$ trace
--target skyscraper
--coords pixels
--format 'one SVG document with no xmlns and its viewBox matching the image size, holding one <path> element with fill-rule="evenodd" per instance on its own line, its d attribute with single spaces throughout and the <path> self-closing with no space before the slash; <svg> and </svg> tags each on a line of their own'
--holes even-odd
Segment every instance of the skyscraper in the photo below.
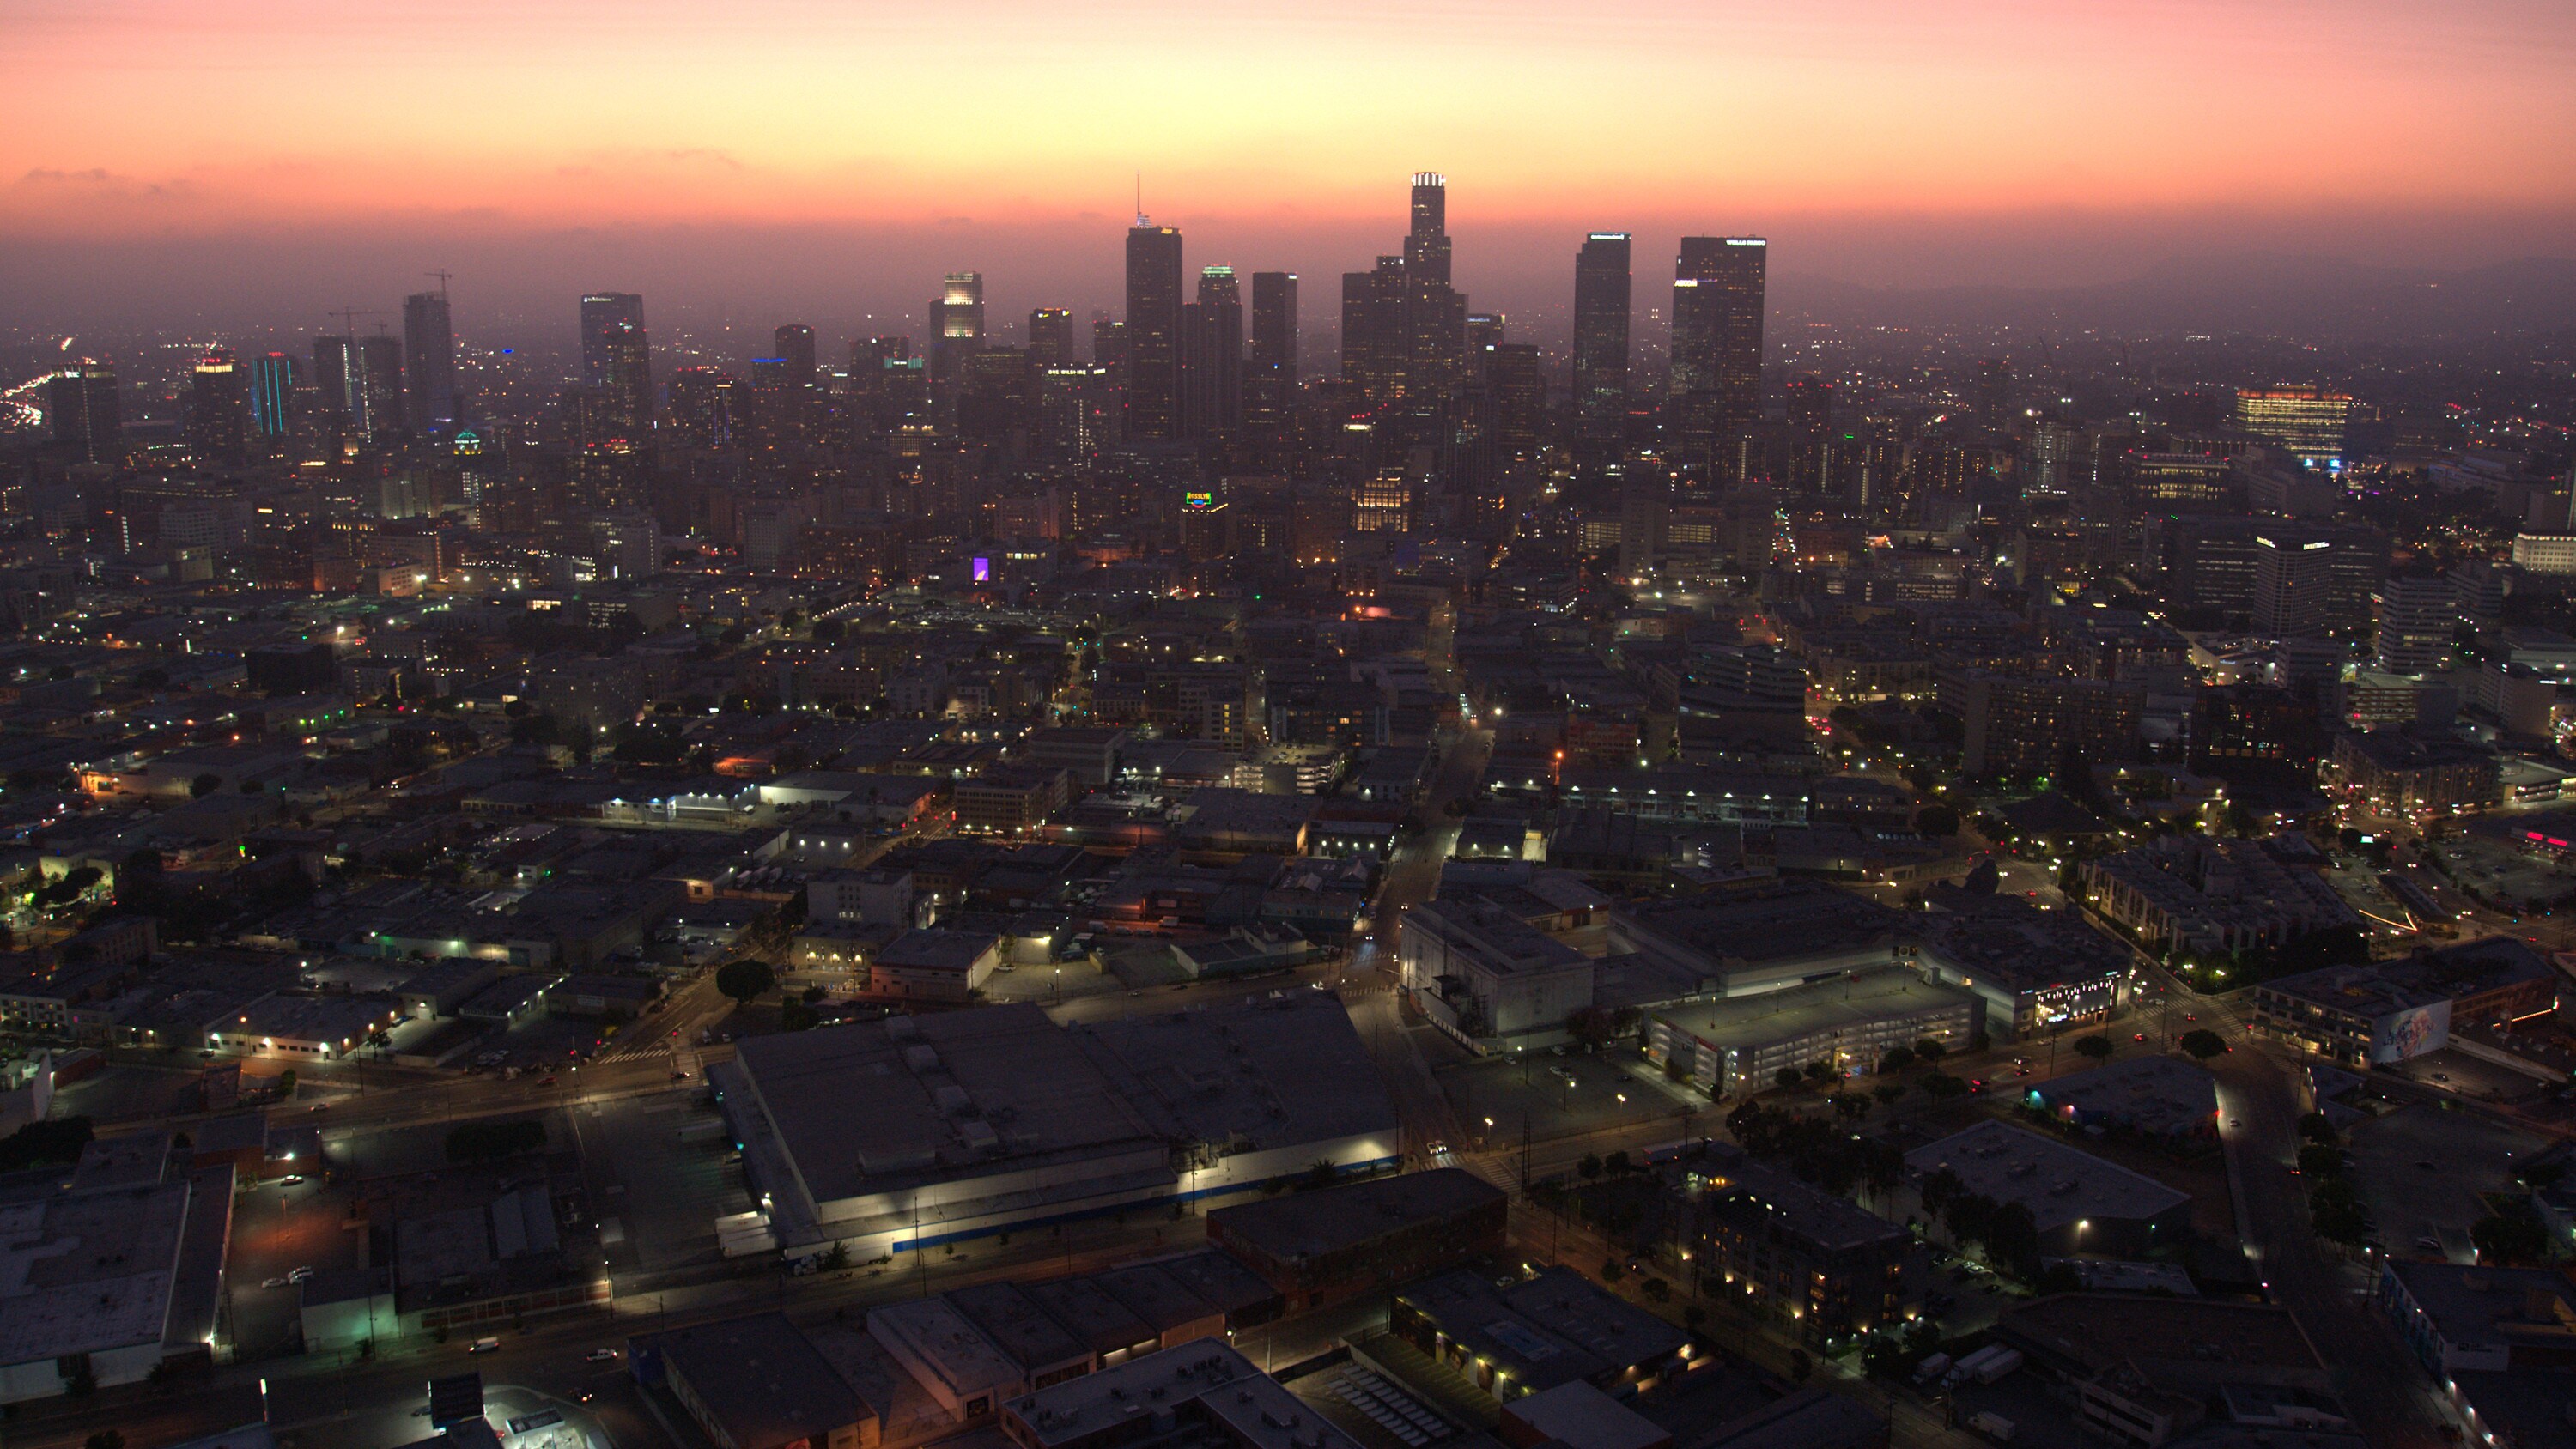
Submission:
<svg viewBox="0 0 2576 1449">
<path fill-rule="evenodd" d="M 1676 405 L 1684 459 L 1712 464 L 1734 457 L 1734 444 L 1749 434 L 1761 418 L 1760 378 L 1768 243 L 1759 237 L 1683 237 L 1676 265 L 1672 319 L 1671 398 Z"/>
<path fill-rule="evenodd" d="M 1253 273 L 1248 360 L 1243 387 L 1246 436 L 1264 449 L 1278 446 L 1288 435 L 1298 381 L 1298 277 L 1293 273 L 1271 271 Z"/>
<path fill-rule="evenodd" d="M 600 293 L 583 296 L 580 306 L 584 386 L 602 392 L 600 413 L 610 426 L 629 437 L 640 437 L 651 425 L 654 410 L 648 338 L 640 294 Z"/>
<path fill-rule="evenodd" d="M 611 354 L 614 340 L 627 330 L 641 330 L 644 326 L 643 300 L 639 294 L 613 293 L 586 294 L 580 301 L 581 354 L 584 386 L 598 388 L 607 386 L 612 368 Z"/>
<path fill-rule="evenodd" d="M 1229 441 L 1240 433 L 1243 410 L 1243 376 L 1244 315 L 1239 281 L 1232 266 L 1204 267 L 1198 282 L 1196 300 L 1188 307 L 1183 378 L 1186 434 L 1195 439 L 1213 442 Z"/>
<path fill-rule="evenodd" d="M 401 340 L 381 333 L 361 339 L 357 347 L 358 371 L 354 384 L 353 412 L 358 418 L 360 434 L 369 441 L 386 441 L 398 437 L 403 430 L 405 394 Z"/>
<path fill-rule="evenodd" d="M 1038 308 L 1032 310 L 1028 317 L 1026 353 L 1032 366 L 1041 368 L 1075 363 L 1074 324 L 1069 308 Z"/>
<path fill-rule="evenodd" d="M 778 326 L 774 332 L 774 353 L 784 364 L 784 380 L 789 387 L 800 390 L 814 387 L 818 379 L 818 362 L 813 328 L 804 324 L 791 323 Z"/>
<path fill-rule="evenodd" d="M 1141 213 L 1126 239 L 1125 397 L 1123 433 L 1129 442 L 1169 440 L 1179 436 L 1181 416 L 1180 394 L 1183 248 L 1181 233 L 1174 228 L 1153 226 Z"/>
<path fill-rule="evenodd" d="M 240 467 L 246 460 L 246 417 L 245 376 L 231 350 L 218 346 L 205 353 L 194 366 L 184 428 L 190 451 L 201 467 Z"/>
<path fill-rule="evenodd" d="M 1631 294 L 1631 236 L 1622 232 L 1591 232 L 1578 252 L 1573 317 L 1572 379 L 1578 451 L 1584 464 L 1595 468 L 1616 460 L 1624 437 L 1628 404 Z"/>
<path fill-rule="evenodd" d="M 1437 173 L 1421 172 L 1411 178 L 1409 228 L 1402 257 L 1401 348 L 1398 389 L 1414 417 L 1431 417 L 1455 381 L 1465 358 L 1465 298 L 1451 286 L 1452 244 L 1445 230 L 1445 179 Z"/>
<path fill-rule="evenodd" d="M 441 428 L 452 428 L 458 419 L 455 353 L 448 298 L 443 291 L 408 295 L 403 307 L 407 422 L 413 433 L 424 433 Z"/>
<path fill-rule="evenodd" d="M 982 273 L 962 270 L 944 275 L 941 295 L 928 304 L 931 341 L 930 361 L 933 380 L 944 385 L 955 383 L 962 374 L 964 359 L 983 347 L 986 331 Z"/>
<path fill-rule="evenodd" d="M 2237 391 L 2233 416 L 2236 427 L 2292 452 L 2310 466 L 2330 466 L 2340 461 L 2352 404 L 2351 396 L 2325 388 L 2285 386 Z"/>
<path fill-rule="evenodd" d="M 46 405 L 52 441 L 73 449 L 84 462 L 114 465 L 122 462 L 121 403 L 117 373 L 112 366 L 85 358 L 59 369 L 48 384 Z"/>
<path fill-rule="evenodd" d="M 359 365 L 355 338 L 345 335 L 323 335 L 315 338 L 312 345 L 314 382 L 322 410 L 351 421 L 354 416 L 353 384 L 358 375 Z"/>
<path fill-rule="evenodd" d="M 265 439 L 284 438 L 292 426 L 296 390 L 295 359 L 287 353 L 272 351 L 252 360 L 250 374 L 250 402 L 254 426 Z"/>
</svg>

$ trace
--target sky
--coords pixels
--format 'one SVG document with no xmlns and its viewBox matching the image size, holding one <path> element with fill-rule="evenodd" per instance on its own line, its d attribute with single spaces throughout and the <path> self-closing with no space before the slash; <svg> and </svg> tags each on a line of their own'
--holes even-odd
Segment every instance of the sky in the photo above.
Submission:
<svg viewBox="0 0 2576 1449">
<path fill-rule="evenodd" d="M 1634 230 L 1644 283 L 1684 232 L 1766 233 L 1778 272 L 1883 287 L 2095 283 L 2183 255 L 2263 251 L 2441 268 L 2576 251 L 2576 7 L 2563 0 L 1259 0 L 840 0 L 380 0 L 209 5 L 200 0 L 0 0 L 0 325 L 78 327 L 183 318 L 307 327 L 333 306 L 391 307 L 433 267 L 455 272 L 460 327 L 571 326 L 566 292 L 639 289 L 666 314 L 747 326 L 792 316 L 851 326 L 917 312 L 947 268 L 985 270 L 996 314 L 1115 303 L 1119 236 L 1136 204 L 1188 235 L 1191 261 L 1300 271 L 1310 316 L 1329 307 L 1338 275 L 1397 245 L 1409 172 L 1447 174 L 1460 283 L 1479 305 L 1562 313 L 1574 246 L 1586 229 Z"/>
</svg>

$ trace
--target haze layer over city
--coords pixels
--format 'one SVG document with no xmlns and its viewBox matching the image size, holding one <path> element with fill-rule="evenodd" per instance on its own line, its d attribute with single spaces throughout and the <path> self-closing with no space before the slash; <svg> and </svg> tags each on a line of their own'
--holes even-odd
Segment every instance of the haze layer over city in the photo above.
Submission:
<svg viewBox="0 0 2576 1449">
<path fill-rule="evenodd" d="M 2045 1449 L 2576 1449 L 2576 761 L 2576 10 L 2519 0 L 1465 4 L 620 3 L 205 7 L 0 0 L 0 1279 L 0 1439 L 28 1449 Z"/>
</svg>

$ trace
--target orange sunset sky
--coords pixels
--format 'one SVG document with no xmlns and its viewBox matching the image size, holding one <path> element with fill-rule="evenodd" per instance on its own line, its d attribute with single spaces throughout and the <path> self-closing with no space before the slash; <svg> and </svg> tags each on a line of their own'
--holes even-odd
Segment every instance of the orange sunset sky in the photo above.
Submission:
<svg viewBox="0 0 2576 1449">
<path fill-rule="evenodd" d="M 1905 0 L 1282 3 L 816 3 L 629 0 L 270 0 L 254 7 L 132 0 L 0 0 L 0 294 L 0 313 L 101 296 L 126 274 L 155 295 L 225 286 L 293 308 L 297 277 L 394 286 L 428 264 L 545 278 L 719 266 L 748 298 L 762 283 L 738 274 L 769 247 L 780 288 L 883 265 L 887 307 L 927 294 L 916 266 L 1007 265 L 1071 290 L 1105 279 L 1137 171 L 1155 218 L 1184 226 L 1200 259 L 1341 270 L 1394 243 L 1405 172 L 1431 165 L 1451 176 L 1462 285 L 1506 289 L 1559 270 L 1582 228 L 1633 227 L 1650 255 L 1659 229 L 1772 233 L 1781 267 L 1882 284 L 2091 280 L 2135 270 L 2169 253 L 2244 247 L 2451 266 L 2566 248 L 2576 204 L 2576 7 L 2563 0 Z"/>
</svg>

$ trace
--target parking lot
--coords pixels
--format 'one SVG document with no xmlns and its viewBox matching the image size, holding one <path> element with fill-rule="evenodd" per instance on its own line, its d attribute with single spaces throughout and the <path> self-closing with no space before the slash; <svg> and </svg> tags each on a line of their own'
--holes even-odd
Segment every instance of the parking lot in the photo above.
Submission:
<svg viewBox="0 0 2576 1449">
<path fill-rule="evenodd" d="M 1694 1134 L 1712 1131 L 1724 1108 L 1713 1109 L 1705 1097 L 1666 1081 L 1656 1069 L 1627 1048 L 1590 1054 L 1571 1046 L 1561 1055 L 1545 1050 L 1508 1057 L 1457 1060 L 1434 1067 L 1438 1081 L 1469 1132 L 1485 1131 L 1489 1143 L 1517 1141 L 1525 1121 L 1533 1141 L 1661 1120 L 1673 1123 L 1672 1137 L 1682 1137 L 1682 1111 L 1689 1111 Z"/>
<path fill-rule="evenodd" d="M 2467 1232 L 2488 1211 L 2478 1195 L 2506 1187 L 2517 1162 L 2546 1146 L 2546 1140 L 2475 1111 L 2418 1103 L 2357 1125 L 2348 1134 L 2353 1177 L 2378 1238 L 2394 1254 L 2417 1257 L 2438 1252 L 2460 1263 L 2474 1260 Z"/>
</svg>

